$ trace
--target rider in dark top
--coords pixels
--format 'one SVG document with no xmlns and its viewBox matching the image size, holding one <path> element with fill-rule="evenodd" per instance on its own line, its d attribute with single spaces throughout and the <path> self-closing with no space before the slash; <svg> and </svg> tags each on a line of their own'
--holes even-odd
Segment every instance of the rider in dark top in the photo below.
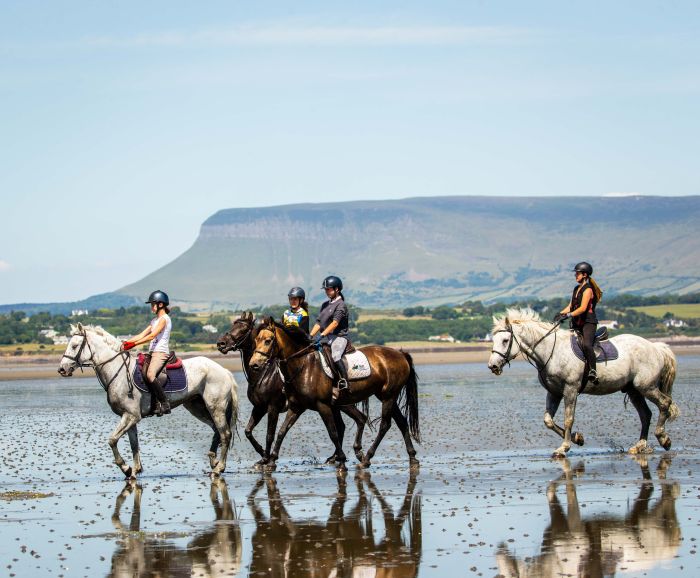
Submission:
<svg viewBox="0 0 700 578">
<path fill-rule="evenodd" d="M 316 342 L 328 342 L 331 347 L 331 356 L 340 377 L 337 386 L 334 390 L 334 399 L 343 390 L 348 388 L 348 380 L 347 371 L 342 361 L 342 357 L 348 344 L 348 329 L 349 313 L 342 294 L 343 285 L 341 279 L 336 276 L 329 276 L 324 279 L 322 286 L 328 298 L 322 305 L 316 322 L 310 333 L 311 337 L 318 335 Z"/>
<path fill-rule="evenodd" d="M 595 334 L 598 322 L 595 311 L 596 307 L 602 296 L 601 289 L 592 277 L 593 269 L 588 262 L 579 262 L 574 269 L 577 285 L 573 290 L 570 304 L 555 317 L 554 322 L 560 322 L 570 317 L 572 328 L 582 335 L 582 348 L 589 370 L 587 380 L 598 385 L 598 380 L 594 347 Z"/>
</svg>

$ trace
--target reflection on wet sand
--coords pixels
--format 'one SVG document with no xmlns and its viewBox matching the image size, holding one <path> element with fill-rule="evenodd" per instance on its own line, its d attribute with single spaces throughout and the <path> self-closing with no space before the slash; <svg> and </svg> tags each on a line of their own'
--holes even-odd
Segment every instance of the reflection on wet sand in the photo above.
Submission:
<svg viewBox="0 0 700 578">
<path fill-rule="evenodd" d="M 420 494 L 415 494 L 416 474 L 412 473 L 408 481 L 403 500 L 396 514 L 372 481 L 369 472 L 359 472 L 354 479 L 358 498 L 348 507 L 347 482 L 344 475 L 338 476 L 338 492 L 332 504 L 326 521 L 295 521 L 289 515 L 274 478 L 270 474 L 262 477 L 249 495 L 248 504 L 257 524 L 251 540 L 252 554 L 250 576 L 335 578 L 346 577 L 360 578 L 371 577 L 401 578 L 415 577 L 418 572 L 422 546 L 421 507 Z M 269 517 L 265 514 L 256 495 L 262 486 L 266 486 Z M 381 509 L 384 531 L 375 533 L 374 509 L 377 503 Z"/>
<path fill-rule="evenodd" d="M 142 487 L 134 482 L 128 482 L 116 500 L 112 521 L 117 530 L 123 533 L 123 537 L 112 557 L 111 570 L 108 576 L 116 578 L 133 577 L 210 576 L 237 575 L 241 567 L 242 545 L 240 530 L 228 493 L 226 482 L 219 478 L 212 481 L 210 489 L 210 498 L 217 519 L 212 527 L 195 535 L 184 549 L 166 538 L 141 533 L 140 526 Z M 125 529 L 120 518 L 121 508 L 124 502 L 133 493 L 133 506 L 129 527 Z"/>
<path fill-rule="evenodd" d="M 503 543 L 499 548 L 496 556 L 500 575 L 510 578 L 569 576 L 601 577 L 615 575 L 618 570 L 635 575 L 675 556 L 678 552 L 681 540 L 681 532 L 676 513 L 676 501 L 680 494 L 679 483 L 664 483 L 672 458 L 666 455 L 661 458 L 657 471 L 661 495 L 652 506 L 651 502 L 654 486 L 646 457 L 640 456 L 634 459 L 639 463 L 644 480 L 629 512 L 624 516 L 605 515 L 581 516 L 574 477 L 584 473 L 583 462 L 572 469 L 568 460 L 562 460 L 563 472 L 560 478 L 548 484 L 547 491 L 551 523 L 544 533 L 540 554 L 532 558 L 518 559 Z M 567 507 L 566 513 L 558 499 L 557 488 L 562 482 L 566 485 Z"/>
</svg>

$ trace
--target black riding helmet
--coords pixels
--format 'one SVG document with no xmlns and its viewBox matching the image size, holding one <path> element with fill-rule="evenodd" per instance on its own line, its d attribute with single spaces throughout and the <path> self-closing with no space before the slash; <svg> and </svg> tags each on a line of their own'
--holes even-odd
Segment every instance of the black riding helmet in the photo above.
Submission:
<svg viewBox="0 0 700 578">
<path fill-rule="evenodd" d="M 163 303 L 163 305 L 168 306 L 169 304 L 169 299 L 168 295 L 164 292 L 160 290 L 156 290 L 149 295 L 148 299 L 145 303 L 149 304 L 156 303 Z"/>
<path fill-rule="evenodd" d="M 338 277 L 333 275 L 326 277 L 323 281 L 321 289 L 335 288 L 342 292 L 343 286 L 342 280 Z"/>
<path fill-rule="evenodd" d="M 301 299 L 302 301 L 305 300 L 305 292 L 303 288 L 299 287 L 293 287 L 289 290 L 288 294 L 288 298 L 292 298 L 295 297 Z"/>
<path fill-rule="evenodd" d="M 576 272 L 586 273 L 589 277 L 593 275 L 593 269 L 592 265 L 587 262 L 579 262 L 579 263 L 575 265 L 574 270 Z"/>
</svg>

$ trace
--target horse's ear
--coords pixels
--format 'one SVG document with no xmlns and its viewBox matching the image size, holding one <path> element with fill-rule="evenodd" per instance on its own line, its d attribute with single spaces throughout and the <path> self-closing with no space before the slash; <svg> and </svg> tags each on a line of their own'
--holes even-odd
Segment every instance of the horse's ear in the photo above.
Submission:
<svg viewBox="0 0 700 578">
<path fill-rule="evenodd" d="M 505 324 L 506 328 L 510 329 L 511 325 L 511 323 L 507 316 L 504 319 Z"/>
<path fill-rule="evenodd" d="M 78 322 L 77 327 L 78 331 L 83 332 L 84 330 L 84 328 L 81 322 Z"/>
<path fill-rule="evenodd" d="M 247 320 L 252 322 L 254 320 L 254 316 L 252 312 L 253 311 L 249 311 L 247 312 L 246 313 L 246 318 Z"/>
</svg>

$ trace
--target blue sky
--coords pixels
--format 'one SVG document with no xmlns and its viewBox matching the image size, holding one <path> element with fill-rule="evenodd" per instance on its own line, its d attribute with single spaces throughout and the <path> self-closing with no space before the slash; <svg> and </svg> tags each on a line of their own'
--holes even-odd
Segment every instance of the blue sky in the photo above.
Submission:
<svg viewBox="0 0 700 578">
<path fill-rule="evenodd" d="M 680 195 L 699 194 L 697 160 L 700 129 L 700 4 L 696 2 L 489 2 L 485 1 L 379 2 L 5 2 L 0 5 L 0 183 L 3 223 L 0 229 L 0 302 L 74 300 L 118 288 L 169 262 L 193 243 L 202 220 L 220 208 L 311 202 L 435 195 L 601 195 L 613 193 Z"/>
</svg>

